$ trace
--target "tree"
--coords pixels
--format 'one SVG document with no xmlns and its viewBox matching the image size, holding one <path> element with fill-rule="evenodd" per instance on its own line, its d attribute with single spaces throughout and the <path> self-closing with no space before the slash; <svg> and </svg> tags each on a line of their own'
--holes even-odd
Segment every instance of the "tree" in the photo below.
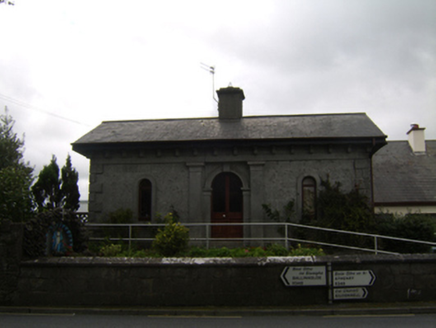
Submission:
<svg viewBox="0 0 436 328">
<path fill-rule="evenodd" d="M 79 176 L 77 171 L 72 167 L 71 158 L 69 154 L 67 157 L 65 166 L 61 169 L 61 178 L 62 182 L 61 193 L 63 197 L 63 208 L 73 211 L 77 211 L 79 208 L 79 203 L 80 195 L 78 185 L 78 180 Z"/>
<path fill-rule="evenodd" d="M 322 190 L 319 193 L 317 201 L 318 215 L 317 219 L 309 224 L 321 227 L 348 231 L 374 233 L 375 229 L 375 220 L 368 199 L 364 194 L 360 193 L 357 187 L 348 192 L 341 191 L 341 185 L 338 181 L 332 185 L 329 179 L 321 181 Z M 314 238 L 332 243 L 354 245 L 366 247 L 373 242 L 369 238 L 350 235 L 336 234 L 328 232 L 316 232 Z M 304 217 L 302 223 L 306 223 Z"/>
<path fill-rule="evenodd" d="M 48 209 L 63 208 L 70 210 L 75 211 L 79 208 L 79 200 L 80 196 L 77 183 L 78 183 L 78 172 L 72 167 L 70 154 L 68 155 L 65 166 L 61 169 L 61 179 L 59 176 L 59 167 L 57 163 L 57 159 L 53 154 L 50 164 L 44 167 L 40 172 L 37 181 L 32 188 L 35 200 L 38 207 L 38 211 L 41 212 Z"/>
<path fill-rule="evenodd" d="M 5 114 L 0 116 L 0 209 L 0 222 L 4 219 L 8 219 L 13 221 L 20 222 L 24 221 L 30 218 L 33 208 L 31 193 L 30 187 L 33 181 L 32 173 L 33 169 L 23 161 L 23 153 L 24 141 L 17 137 L 17 134 L 13 132 L 13 127 L 15 122 L 9 114 L 5 107 Z"/>
<path fill-rule="evenodd" d="M 53 154 L 50 164 L 43 167 L 39 174 L 37 182 L 33 185 L 32 190 L 39 212 L 41 212 L 45 209 L 52 209 L 56 208 L 61 207 L 61 199 L 60 186 L 61 182 L 59 178 L 59 168 L 56 161 L 57 161 L 56 157 Z"/>
</svg>

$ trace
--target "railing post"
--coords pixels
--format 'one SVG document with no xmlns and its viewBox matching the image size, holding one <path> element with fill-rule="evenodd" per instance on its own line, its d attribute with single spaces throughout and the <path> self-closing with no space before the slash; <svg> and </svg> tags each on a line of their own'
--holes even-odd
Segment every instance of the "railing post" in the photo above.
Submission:
<svg viewBox="0 0 436 328">
<path fill-rule="evenodd" d="M 133 225 L 129 224 L 129 253 L 131 250 L 131 246 L 132 230 L 132 226 Z"/>
<path fill-rule="evenodd" d="M 374 243 L 375 253 L 377 256 L 378 252 L 378 243 L 377 236 L 374 236 Z"/>
<path fill-rule="evenodd" d="M 289 250 L 289 246 L 288 233 L 288 225 L 285 221 L 284 226 L 285 224 L 285 246 L 287 250 Z"/>
<path fill-rule="evenodd" d="M 210 233 L 210 226 L 207 222 L 206 224 L 206 249 L 209 249 L 210 244 L 208 243 L 210 243 L 209 239 Z"/>
</svg>

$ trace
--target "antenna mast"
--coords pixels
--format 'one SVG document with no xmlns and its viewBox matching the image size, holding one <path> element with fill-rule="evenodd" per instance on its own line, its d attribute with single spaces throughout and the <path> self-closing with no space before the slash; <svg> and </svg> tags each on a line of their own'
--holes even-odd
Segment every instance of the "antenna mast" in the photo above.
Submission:
<svg viewBox="0 0 436 328">
<path fill-rule="evenodd" d="M 218 102 L 218 101 L 215 97 L 215 89 L 214 82 L 215 68 L 214 66 L 210 66 L 203 63 L 199 63 L 202 65 L 200 67 L 205 70 L 212 74 L 212 98 L 216 101 L 214 102 Z"/>
</svg>

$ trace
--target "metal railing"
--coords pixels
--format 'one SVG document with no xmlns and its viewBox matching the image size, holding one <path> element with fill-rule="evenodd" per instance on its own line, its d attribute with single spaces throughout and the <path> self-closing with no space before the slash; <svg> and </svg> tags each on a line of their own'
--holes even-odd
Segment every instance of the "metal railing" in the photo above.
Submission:
<svg viewBox="0 0 436 328">
<path fill-rule="evenodd" d="M 200 242 L 204 244 L 206 248 L 210 248 L 212 242 L 231 242 L 240 241 L 246 243 L 253 241 L 260 242 L 268 242 L 283 243 L 288 250 L 291 242 L 331 247 L 370 252 L 377 254 L 400 254 L 395 252 L 387 251 L 380 249 L 380 240 L 391 240 L 431 246 L 435 249 L 436 243 L 427 241 L 418 240 L 375 234 L 355 232 L 326 228 L 305 225 L 285 222 L 280 223 L 270 222 L 265 223 L 254 222 L 250 223 L 182 223 L 185 227 L 192 228 L 200 227 L 203 231 L 202 235 L 206 237 L 190 237 L 190 242 Z M 373 248 L 345 245 L 325 242 L 317 240 L 312 240 L 294 237 L 292 228 L 305 229 L 335 233 L 356 236 L 360 236 L 372 239 Z M 253 237 L 231 238 L 215 238 L 211 237 L 212 226 L 229 226 L 274 227 L 281 227 L 283 232 L 283 237 Z M 120 228 L 127 228 L 127 236 L 109 237 L 90 237 L 90 240 L 97 241 L 107 240 L 114 241 L 127 241 L 130 249 L 133 241 L 145 241 L 152 242 L 155 237 L 134 237 L 134 228 L 145 228 L 149 230 L 148 233 L 156 232 L 157 228 L 164 227 L 166 224 L 150 223 L 131 223 L 121 224 L 99 223 L 85 223 L 88 228 L 98 228 L 101 230 L 105 228 L 117 228 L 118 233 Z"/>
</svg>

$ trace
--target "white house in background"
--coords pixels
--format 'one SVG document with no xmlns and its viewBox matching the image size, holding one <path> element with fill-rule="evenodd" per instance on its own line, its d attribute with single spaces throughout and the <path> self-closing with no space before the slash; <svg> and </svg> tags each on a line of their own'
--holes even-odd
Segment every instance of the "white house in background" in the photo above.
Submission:
<svg viewBox="0 0 436 328">
<path fill-rule="evenodd" d="M 388 141 L 388 144 L 373 155 L 373 177 L 375 213 L 382 212 L 396 213 L 400 215 L 411 213 L 436 214 L 436 140 L 425 140 L 424 128 L 420 128 L 418 124 L 412 124 L 411 129 L 407 132 L 408 140 L 402 141 Z"/>
</svg>

